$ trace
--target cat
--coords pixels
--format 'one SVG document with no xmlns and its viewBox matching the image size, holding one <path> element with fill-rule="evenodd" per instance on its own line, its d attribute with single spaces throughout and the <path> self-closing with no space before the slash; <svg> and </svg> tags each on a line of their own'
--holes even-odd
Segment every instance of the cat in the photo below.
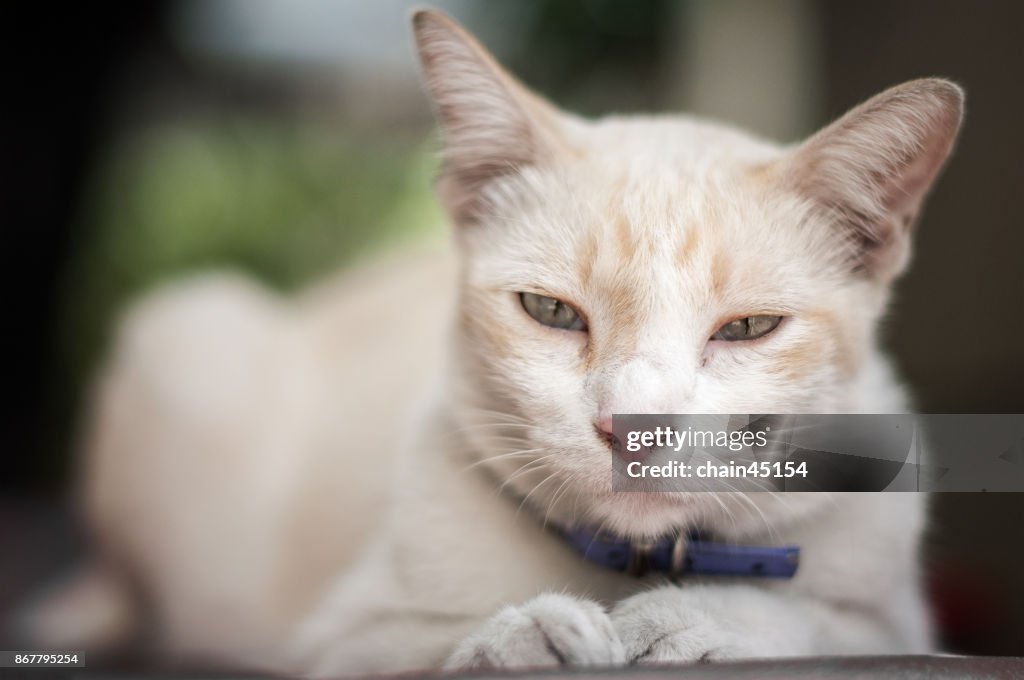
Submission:
<svg viewBox="0 0 1024 680">
<path fill-rule="evenodd" d="M 127 629 L 134 606 L 123 584 L 132 582 L 157 614 L 158 646 L 172 653 L 314 676 L 437 668 L 580 666 L 812 655 L 925 653 L 935 648 L 917 555 L 927 512 L 922 494 L 614 493 L 608 480 L 612 413 L 902 413 L 909 401 L 879 347 L 878 329 L 893 283 L 909 264 L 911 232 L 925 197 L 953 147 L 962 120 L 963 92 L 946 79 L 919 79 L 882 92 L 798 145 L 780 146 L 719 124 L 678 116 L 627 116 L 589 121 L 558 110 L 507 74 L 473 37 L 442 13 L 423 9 L 412 16 L 417 53 L 442 134 L 444 158 L 436 190 L 453 224 L 454 256 L 427 253 L 351 274 L 294 302 L 273 299 L 246 281 L 222 275 L 175 285 L 131 311 L 103 379 L 92 422 L 86 482 L 87 507 L 105 557 L 83 578 L 81 592 L 121 592 L 105 619 Z M 584 525 L 624 539 L 646 540 L 696 529 L 731 545 L 800 546 L 800 567 L 790 579 L 633 576 L 585 560 L 560 533 Z"/>
</svg>

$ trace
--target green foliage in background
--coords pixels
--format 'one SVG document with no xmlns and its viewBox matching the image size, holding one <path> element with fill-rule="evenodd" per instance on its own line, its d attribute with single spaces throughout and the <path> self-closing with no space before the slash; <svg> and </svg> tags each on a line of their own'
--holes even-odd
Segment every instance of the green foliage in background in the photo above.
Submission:
<svg viewBox="0 0 1024 680">
<path fill-rule="evenodd" d="M 106 345 L 117 314 L 132 298 L 162 281 L 194 271 L 228 267 L 247 272 L 276 290 L 288 291 L 383 246 L 406 238 L 436 233 L 443 222 L 430 191 L 435 159 L 422 138 L 356 139 L 331 126 L 294 125 L 278 120 L 238 118 L 202 124 L 178 125 L 147 130 L 117 144 L 97 174 L 67 287 L 64 356 L 72 391 L 77 391 Z"/>
</svg>

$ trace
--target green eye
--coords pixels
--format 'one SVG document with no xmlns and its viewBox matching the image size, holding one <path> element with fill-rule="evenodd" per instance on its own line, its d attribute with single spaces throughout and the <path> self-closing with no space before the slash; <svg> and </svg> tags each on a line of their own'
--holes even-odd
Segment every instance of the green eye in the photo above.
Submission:
<svg viewBox="0 0 1024 680">
<path fill-rule="evenodd" d="M 523 308 L 534 320 L 543 325 L 554 328 L 569 330 L 586 330 L 586 324 L 578 312 L 567 304 L 557 299 L 532 293 L 520 293 L 520 297 Z"/>
<path fill-rule="evenodd" d="M 711 339 L 729 341 L 751 340 L 765 336 L 776 328 L 782 320 L 782 316 L 758 315 L 736 319 L 725 324 L 714 333 Z"/>
</svg>

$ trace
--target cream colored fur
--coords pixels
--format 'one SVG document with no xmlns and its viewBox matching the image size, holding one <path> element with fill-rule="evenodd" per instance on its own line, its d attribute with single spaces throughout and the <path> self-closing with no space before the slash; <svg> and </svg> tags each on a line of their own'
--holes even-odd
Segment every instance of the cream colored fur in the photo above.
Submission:
<svg viewBox="0 0 1024 680">
<path fill-rule="evenodd" d="M 233 663 L 321 675 L 448 667 L 623 663 L 791 655 L 927 652 L 933 645 L 918 573 L 919 538 L 925 523 L 924 497 L 914 494 L 614 494 L 610 489 L 609 450 L 594 426 L 615 412 L 902 412 L 909 407 L 876 343 L 891 283 L 907 263 L 909 227 L 956 137 L 963 95 L 943 80 L 914 81 L 878 96 L 800 146 L 781 147 L 723 126 L 682 117 L 616 117 L 589 122 L 558 111 L 515 82 L 461 29 L 437 12 L 415 16 L 417 44 L 446 143 L 440 194 L 455 223 L 456 258 L 424 254 L 352 274 L 297 301 L 275 300 L 239 278 L 217 277 L 183 283 L 149 299 L 129 315 L 100 389 L 89 448 L 88 501 L 108 573 L 129 576 L 156 612 L 161 649 Z M 693 580 L 677 586 L 608 572 L 586 562 L 541 526 L 584 521 L 636 538 L 698 525 L 725 541 L 800 544 L 804 558 L 792 581 Z M 586 314 L 588 333 L 541 327 L 518 304 L 523 291 L 558 297 Z M 779 328 L 760 340 L 736 343 L 708 340 L 722 323 L 755 313 L 785 316 Z"/>
</svg>

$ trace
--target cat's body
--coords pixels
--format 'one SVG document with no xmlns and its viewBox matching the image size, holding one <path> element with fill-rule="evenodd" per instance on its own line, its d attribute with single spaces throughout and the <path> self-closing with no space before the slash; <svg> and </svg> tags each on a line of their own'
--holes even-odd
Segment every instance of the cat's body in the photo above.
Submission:
<svg viewBox="0 0 1024 680">
<path fill-rule="evenodd" d="M 129 583 L 131 598 L 104 615 L 118 630 L 156 612 L 155 647 L 172 658 L 211 660 L 280 669 L 287 640 L 336 575 L 360 553 L 383 519 L 399 441 L 406 436 L 437 365 L 421 356 L 442 356 L 453 302 L 452 259 L 432 249 L 392 258 L 340 277 L 293 301 L 277 298 L 239 276 L 215 275 L 169 285 L 128 314 L 103 379 L 89 425 L 84 506 L 104 559 L 83 578 L 78 597 L 89 600 L 89 589 L 105 593 Z M 65 621 L 69 607 L 57 605 L 52 613 L 43 611 L 49 629 L 74 641 L 80 621 Z M 399 320 L 391 313 L 411 289 L 431 292 Z M 408 322 L 419 326 L 412 349 L 402 330 Z"/>
<path fill-rule="evenodd" d="M 925 500 L 917 494 L 614 494 L 609 487 L 607 429 L 611 413 L 903 412 L 908 406 L 877 346 L 876 331 L 892 280 L 907 264 L 909 227 L 957 132 L 962 95 L 947 81 L 915 81 L 879 96 L 796 148 L 779 147 L 719 126 L 683 118 L 621 118 L 589 123 L 556 111 L 503 73 L 473 40 L 442 16 L 417 14 L 417 44 L 447 143 L 439 192 L 456 225 L 457 263 L 431 256 L 391 267 L 293 305 L 273 302 L 223 280 L 156 299 L 133 316 L 105 384 L 95 431 L 91 498 L 97 533 L 158 606 L 167 647 L 258 665 L 321 674 L 450 666 L 614 663 L 784 655 L 926 652 L 932 631 L 917 576 Z M 565 527 L 580 522 L 638 539 L 699 527 L 723 542 L 801 546 L 801 566 L 792 580 L 692 579 L 678 586 L 616 573 L 587 562 L 544 525 Z"/>
</svg>

